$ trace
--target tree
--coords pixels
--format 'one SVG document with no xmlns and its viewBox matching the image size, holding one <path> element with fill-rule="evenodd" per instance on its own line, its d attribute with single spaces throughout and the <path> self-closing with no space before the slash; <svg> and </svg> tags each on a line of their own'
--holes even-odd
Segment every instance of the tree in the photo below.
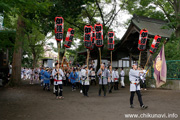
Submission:
<svg viewBox="0 0 180 120">
<path fill-rule="evenodd" d="M 24 46 L 28 48 L 24 48 L 25 51 L 29 51 L 30 52 L 29 55 L 32 55 L 33 61 L 32 67 L 34 68 L 37 67 L 37 63 L 39 59 L 43 56 L 44 51 L 44 47 L 46 43 L 45 35 L 43 34 L 34 27 L 32 30 L 32 33 L 26 33 L 26 36 L 25 36 L 27 39 L 27 46 Z"/>
<path fill-rule="evenodd" d="M 39 23 L 34 21 L 38 21 L 38 15 L 41 14 L 47 14 L 48 12 L 48 7 L 51 5 L 45 0 L 44 2 L 35 0 L 28 1 L 24 0 L 15 0 L 17 1 L 11 0 L 4 0 L 1 5 L 4 11 L 5 15 L 13 16 L 17 16 L 17 24 L 15 24 L 16 28 L 16 36 L 14 48 L 13 57 L 12 72 L 12 76 L 10 81 L 10 85 L 19 85 L 21 81 L 21 72 L 22 50 L 23 52 L 22 45 L 23 47 L 25 33 L 28 28 L 31 28 L 31 25 L 42 25 Z M 9 21 L 7 22 L 11 22 L 15 23 L 15 21 Z M 33 5 L 33 10 L 32 8 Z"/>
<path fill-rule="evenodd" d="M 176 38 L 179 39 L 178 42 L 177 49 L 179 52 L 180 48 L 180 0 L 131 0 L 127 1 L 124 7 L 124 9 L 128 10 L 131 14 L 135 14 L 143 16 L 151 17 L 153 18 L 167 20 L 169 22 L 168 27 L 174 29 L 175 31 Z"/>
<path fill-rule="evenodd" d="M 31 33 L 33 29 L 32 26 L 36 26 L 37 29 L 38 27 L 38 31 L 39 31 L 45 35 L 49 32 L 54 31 L 54 18 L 59 15 L 64 17 L 66 23 L 64 24 L 71 26 L 73 25 L 77 27 L 79 25 L 75 25 L 73 22 L 79 19 L 77 16 L 80 14 L 82 9 L 83 9 L 82 5 L 83 5 L 90 1 L 95 1 L 93 0 L 63 0 L 54 1 L 50 0 L 45 0 L 41 1 L 37 0 L 33 0 L 29 1 L 25 0 L 15 0 L 17 1 L 11 0 L 3 0 L 0 5 L 0 8 L 2 8 L 6 19 L 5 23 L 8 28 L 12 28 L 16 29 L 16 36 L 14 48 L 13 59 L 13 64 L 12 77 L 10 81 L 11 85 L 19 85 L 20 83 L 21 63 L 22 59 L 22 53 L 24 53 L 23 49 L 23 45 L 25 45 L 27 39 L 25 39 L 25 34 L 27 33 Z M 77 34 L 80 29 L 81 29 L 79 26 L 79 29 L 75 29 Z M 36 61 L 36 56 L 34 53 L 34 61 Z M 33 49 L 35 48 L 31 47 L 31 50 L 34 51 Z M 68 23 L 66 21 L 67 19 Z"/>
<path fill-rule="evenodd" d="M 88 3 L 85 5 L 84 6 L 84 10 L 83 8 L 81 15 L 80 13 L 79 18 L 84 19 L 80 21 L 84 21 L 84 22 L 80 24 L 83 24 L 83 28 L 85 24 L 91 24 L 93 27 L 95 23 L 96 24 L 97 21 L 101 23 L 103 26 L 104 44 L 105 45 L 101 48 L 102 56 L 107 56 L 108 51 L 107 48 L 107 35 L 108 31 L 113 29 L 112 26 L 113 22 L 117 21 L 117 19 L 116 18 L 118 14 L 122 9 L 126 1 L 125 0 L 121 0 L 118 4 L 116 0 L 104 0 L 106 1 L 100 0 L 95 0 L 94 2 Z M 83 49 L 84 48 L 83 38 L 81 38 L 81 46 L 83 46 L 78 49 L 78 51 Z M 97 57 L 98 60 L 97 69 L 98 70 L 100 66 L 100 59 L 101 58 Z M 98 57 L 98 49 L 97 47 L 94 48 L 96 51 Z M 108 9 L 106 9 L 106 6 L 110 6 L 110 8 Z"/>
</svg>

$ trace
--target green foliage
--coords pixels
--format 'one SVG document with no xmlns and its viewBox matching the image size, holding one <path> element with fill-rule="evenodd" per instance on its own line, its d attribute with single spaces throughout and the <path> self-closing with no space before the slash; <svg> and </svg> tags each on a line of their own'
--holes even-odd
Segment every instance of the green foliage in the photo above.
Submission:
<svg viewBox="0 0 180 120">
<path fill-rule="evenodd" d="M 84 55 L 81 55 L 77 56 L 78 57 L 74 60 L 77 61 L 80 65 L 81 65 L 85 64 L 86 60 L 86 57 Z M 78 60 L 76 60 L 76 59 L 77 59 Z"/>
<path fill-rule="evenodd" d="M 177 61 L 173 60 L 175 61 L 168 60 L 170 61 L 167 61 L 167 71 L 168 69 L 167 74 L 167 78 L 169 79 L 173 79 L 171 78 L 176 79 L 180 79 L 180 61 L 176 60 Z"/>
<path fill-rule="evenodd" d="M 13 47 L 14 43 L 15 35 L 15 31 L 9 31 L 3 30 L 5 31 L 1 31 L 0 34 L 1 38 L 0 36 L 0 49 L 6 48 L 9 47 Z"/>
<path fill-rule="evenodd" d="M 30 63 L 34 66 L 32 67 L 36 67 L 37 65 L 37 63 L 40 59 L 41 58 L 43 57 L 44 51 L 44 46 L 46 43 L 45 35 L 43 34 L 34 26 L 31 33 L 27 32 L 29 33 L 26 33 L 25 37 L 24 46 L 23 44 L 24 55 L 28 55 L 28 57 L 33 59 L 33 62 L 30 58 L 30 61 L 27 63 L 32 62 L 34 63 Z"/>
<path fill-rule="evenodd" d="M 177 10 L 179 5 L 178 2 L 176 6 L 175 1 L 176 0 L 169 0 L 171 1 L 163 0 L 128 0 L 123 8 L 129 11 L 129 13 L 134 14 L 141 16 L 152 17 L 150 18 L 160 19 L 168 21 L 168 22 L 167 26 L 164 26 L 164 29 L 170 29 L 170 28 L 175 30 L 176 36 L 174 33 L 171 37 L 169 41 L 165 46 L 165 52 L 167 61 L 168 60 L 176 60 L 180 59 L 179 54 L 180 42 L 180 38 L 177 38 L 180 36 L 180 32 L 178 32 L 180 29 L 178 29 L 178 25 L 180 24 L 179 19 L 176 14 L 180 14 L 176 12 L 176 8 Z M 161 42 L 159 49 L 157 50 L 158 52 L 161 47 L 163 42 Z M 157 52 L 153 55 L 155 56 L 158 54 Z M 149 43 L 150 44 L 152 43 L 152 39 Z"/>
<path fill-rule="evenodd" d="M 176 38 L 174 34 L 173 34 L 168 42 L 165 46 L 165 50 L 166 60 L 180 60 L 180 55 L 179 57 L 180 51 L 178 49 L 178 41 L 180 41 L 180 38 Z"/>
<path fill-rule="evenodd" d="M 161 19 L 165 20 L 166 18 L 166 16 L 164 14 L 162 10 L 158 10 L 160 2 L 161 3 L 162 3 L 166 5 L 164 6 L 168 6 L 166 4 L 168 4 L 167 2 L 162 2 L 162 0 L 128 0 L 125 5 L 124 9 L 128 10 L 131 14 L 137 14 L 137 15 L 149 17 L 157 19 Z M 172 7 L 171 9 L 167 9 L 168 14 L 169 13 L 172 13 Z"/>
</svg>

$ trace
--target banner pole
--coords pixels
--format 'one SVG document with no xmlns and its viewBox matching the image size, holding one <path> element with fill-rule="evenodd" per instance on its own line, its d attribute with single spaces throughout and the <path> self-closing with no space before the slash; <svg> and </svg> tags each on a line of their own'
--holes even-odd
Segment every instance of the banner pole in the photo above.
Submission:
<svg viewBox="0 0 180 120">
<path fill-rule="evenodd" d="M 141 60 L 141 52 L 140 50 L 139 57 L 138 65 L 140 68 Z"/>
<path fill-rule="evenodd" d="M 150 58 L 152 54 L 150 54 L 147 60 L 144 68 L 146 68 L 147 65 Z"/>
<path fill-rule="evenodd" d="M 66 51 L 66 47 L 65 50 L 62 60 L 61 66 L 62 66 L 64 62 L 64 58 Z"/>
<path fill-rule="evenodd" d="M 101 48 L 99 46 L 99 52 L 100 62 L 100 66 L 101 64 Z"/>
<path fill-rule="evenodd" d="M 61 42 L 57 41 L 58 47 L 58 72 L 59 70 L 60 58 L 60 43 Z M 57 80 L 59 76 L 58 74 L 57 78 Z"/>
<path fill-rule="evenodd" d="M 111 68 L 112 66 L 112 50 L 111 52 Z M 111 71 L 112 73 L 112 68 Z"/>
<path fill-rule="evenodd" d="M 87 49 L 87 69 L 89 69 L 89 64 L 88 66 L 89 62 L 89 49 Z"/>
</svg>

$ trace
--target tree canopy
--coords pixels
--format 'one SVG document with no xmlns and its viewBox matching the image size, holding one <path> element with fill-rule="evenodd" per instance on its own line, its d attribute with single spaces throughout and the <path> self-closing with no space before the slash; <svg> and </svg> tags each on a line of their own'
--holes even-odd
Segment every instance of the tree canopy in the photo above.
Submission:
<svg viewBox="0 0 180 120">
<path fill-rule="evenodd" d="M 164 29 L 168 29 L 170 28 L 175 30 L 175 32 L 172 36 L 169 42 L 165 47 L 167 59 L 180 59 L 179 55 L 180 43 L 180 0 L 0 0 L 0 10 L 4 15 L 4 26 L 9 29 L 8 32 L 1 34 L 0 48 L 4 48 L 9 45 L 12 48 L 11 51 L 13 55 L 12 59 L 13 63 L 13 72 L 11 81 L 19 84 L 20 82 L 21 64 L 30 63 L 34 68 L 37 64 L 38 60 L 42 57 L 43 52 L 43 47 L 46 43 L 46 37 L 48 33 L 52 33 L 52 37 L 54 34 L 54 18 L 57 16 L 62 16 L 64 19 L 64 39 L 67 32 L 67 29 L 71 27 L 75 29 L 75 34 L 74 39 L 80 39 L 80 44 L 75 51 L 71 50 L 68 51 L 67 56 L 71 55 L 71 54 L 77 57 L 77 51 L 81 51 L 85 49 L 83 41 L 84 29 L 83 29 L 86 24 L 91 24 L 93 27 L 96 22 L 102 23 L 103 27 L 104 41 L 104 45 L 101 50 L 103 51 L 103 56 L 107 56 L 108 51 L 107 48 L 107 34 L 109 30 L 113 30 L 112 25 L 114 22 L 119 21 L 116 17 L 120 12 L 125 10 L 129 12 L 129 14 L 136 14 L 141 16 L 145 16 L 158 19 L 162 19 L 168 21 L 168 26 L 165 26 Z M 85 59 L 81 56 L 82 57 L 74 58 L 78 61 Z M 97 47 L 95 47 L 96 53 L 98 53 Z M 22 57 L 26 55 L 29 57 L 24 57 Z"/>
</svg>

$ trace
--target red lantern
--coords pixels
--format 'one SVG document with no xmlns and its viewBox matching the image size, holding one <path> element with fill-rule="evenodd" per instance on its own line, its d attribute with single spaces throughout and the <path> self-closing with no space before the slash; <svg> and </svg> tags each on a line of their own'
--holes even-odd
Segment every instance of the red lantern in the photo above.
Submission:
<svg viewBox="0 0 180 120">
<path fill-rule="evenodd" d="M 93 50 L 94 49 L 95 41 L 95 31 L 93 31 L 92 34 L 92 47 L 91 45 L 90 50 Z"/>
<path fill-rule="evenodd" d="M 155 50 L 157 49 L 159 45 L 161 40 L 161 36 L 157 35 L 156 35 L 153 40 L 153 41 L 151 45 L 150 51 L 152 54 L 157 51 Z"/>
<path fill-rule="evenodd" d="M 98 47 L 102 47 L 103 45 L 103 28 L 102 24 L 98 23 L 94 25 L 95 33 L 96 46 Z"/>
<path fill-rule="evenodd" d="M 108 50 L 114 50 L 114 33 L 115 32 L 112 31 L 108 32 Z"/>
<path fill-rule="evenodd" d="M 75 32 L 73 28 L 68 28 L 67 34 L 66 37 L 64 46 L 67 48 L 70 48 L 71 46 L 74 35 L 74 31 Z"/>
<path fill-rule="evenodd" d="M 141 52 L 142 51 L 146 49 L 146 45 L 148 36 L 148 31 L 146 29 L 142 29 L 140 32 L 140 34 L 138 44 L 138 48 Z"/>
<path fill-rule="evenodd" d="M 58 41 L 64 40 L 63 39 L 64 25 L 64 19 L 61 17 L 55 17 L 55 39 Z"/>
<path fill-rule="evenodd" d="M 84 28 L 84 46 L 88 49 L 90 49 L 92 45 L 92 33 L 93 29 L 91 25 L 87 24 L 89 25 L 85 25 Z"/>
</svg>

